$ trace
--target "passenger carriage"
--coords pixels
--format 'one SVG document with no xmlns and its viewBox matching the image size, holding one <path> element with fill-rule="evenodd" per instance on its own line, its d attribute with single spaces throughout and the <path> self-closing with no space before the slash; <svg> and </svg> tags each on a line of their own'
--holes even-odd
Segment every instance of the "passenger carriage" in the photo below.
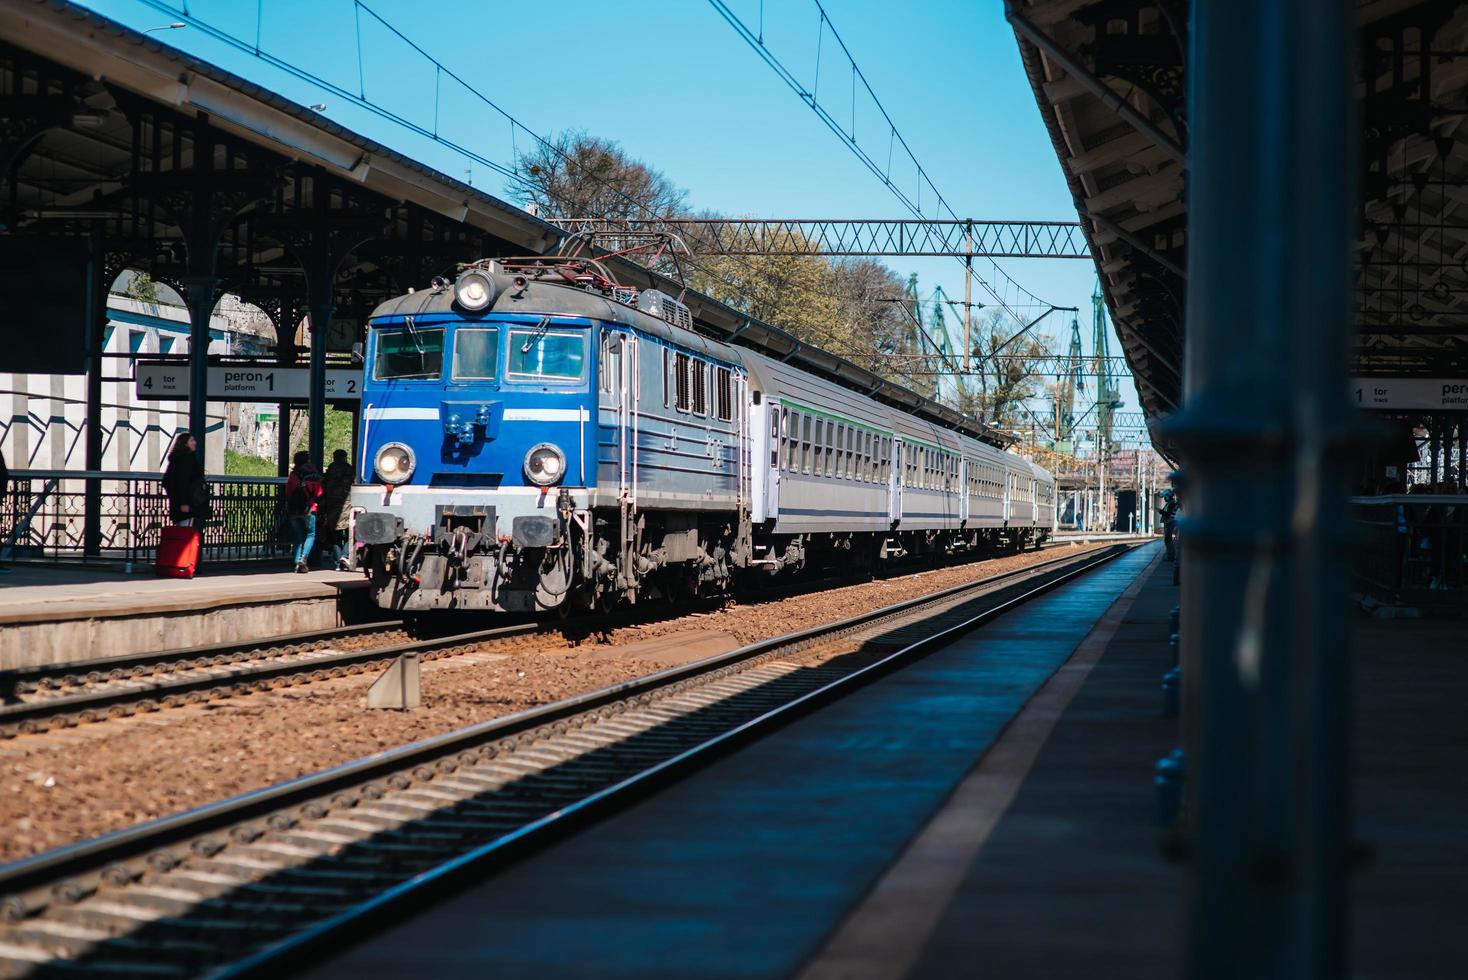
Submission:
<svg viewBox="0 0 1468 980">
<path fill-rule="evenodd" d="M 985 443 L 780 361 L 696 334 L 687 308 L 667 294 L 622 288 L 594 261 L 532 260 L 475 263 L 457 279 L 386 302 L 369 319 L 360 446 L 364 482 L 353 490 L 353 534 L 379 604 L 396 609 L 540 610 L 597 607 L 654 593 L 673 597 L 725 589 L 736 574 L 767 575 L 847 556 L 866 564 L 906 553 L 1023 546 L 1043 540 L 1053 527 L 1054 483 L 1043 470 Z"/>
</svg>

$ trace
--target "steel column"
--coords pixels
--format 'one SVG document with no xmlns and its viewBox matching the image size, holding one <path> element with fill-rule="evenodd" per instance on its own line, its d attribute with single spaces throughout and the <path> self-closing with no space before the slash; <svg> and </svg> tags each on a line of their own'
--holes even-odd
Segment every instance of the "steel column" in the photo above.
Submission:
<svg viewBox="0 0 1468 980">
<path fill-rule="evenodd" d="M 1428 480 L 1429 488 L 1435 490 L 1435 486 L 1440 478 L 1441 419 L 1434 415 L 1430 420 L 1428 425 L 1429 441 L 1429 476 Z"/>
<path fill-rule="evenodd" d="M 1231 4 L 1192 3 L 1188 73 L 1190 129 L 1189 250 L 1184 408 L 1162 427 L 1176 438 L 1187 466 L 1181 596 L 1190 843 L 1188 975 L 1196 979 L 1333 978 L 1348 976 L 1345 908 L 1349 793 L 1345 566 L 1348 407 L 1345 386 L 1351 329 L 1352 246 L 1357 212 L 1353 53 L 1355 5 L 1339 0 L 1240 0 Z"/>
<path fill-rule="evenodd" d="M 86 342 L 86 401 L 84 463 L 85 469 L 93 472 L 102 470 L 103 443 L 102 436 L 102 378 L 106 361 L 101 355 L 108 313 L 106 296 L 109 284 L 105 282 L 106 257 L 101 236 L 95 229 L 91 236 L 88 281 Z M 84 502 L 83 554 L 88 557 L 101 555 L 101 528 L 102 487 L 100 480 L 87 480 Z"/>
<path fill-rule="evenodd" d="M 313 462 L 324 467 L 324 414 L 326 406 L 326 351 L 330 321 L 333 310 L 332 283 L 335 266 L 334 262 L 330 271 L 314 274 L 308 269 L 310 348 L 309 366 L 308 447 Z"/>
<path fill-rule="evenodd" d="M 295 343 L 295 312 L 297 308 L 294 301 L 282 299 L 280 321 L 276 326 L 277 334 L 277 362 L 292 366 L 297 360 L 297 349 Z M 286 477 L 291 469 L 294 447 L 291 436 L 292 404 L 288 402 L 279 402 L 278 407 L 277 440 L 277 472 L 280 477 Z"/>
<path fill-rule="evenodd" d="M 1464 417 L 1459 414 L 1458 421 L 1458 490 L 1464 490 L 1468 485 L 1468 428 L 1464 428 Z"/>
</svg>

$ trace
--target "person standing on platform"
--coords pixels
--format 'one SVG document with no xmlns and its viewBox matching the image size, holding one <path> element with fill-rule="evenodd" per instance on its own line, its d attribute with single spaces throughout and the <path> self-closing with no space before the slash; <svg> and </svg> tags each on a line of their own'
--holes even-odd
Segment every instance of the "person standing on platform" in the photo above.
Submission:
<svg viewBox="0 0 1468 980">
<path fill-rule="evenodd" d="M 1165 555 L 1168 561 L 1175 560 L 1175 548 L 1176 520 L 1179 507 L 1179 502 L 1174 491 L 1165 489 L 1162 493 L 1161 518 L 1164 533 Z"/>
<path fill-rule="evenodd" d="M 334 452 L 332 463 L 327 467 L 322 481 L 323 495 L 320 503 L 319 520 L 319 535 L 323 543 L 323 549 L 336 569 L 347 570 L 346 549 L 349 511 L 348 502 L 355 475 L 346 450 L 339 449 Z"/>
<path fill-rule="evenodd" d="M 285 506 L 290 525 L 295 572 L 303 573 L 309 572 L 308 560 L 316 539 L 318 505 L 323 492 L 321 472 L 311 460 L 308 452 L 300 451 L 295 454 L 293 467 L 285 488 Z"/>
<path fill-rule="evenodd" d="M 170 447 L 161 483 L 169 501 L 169 517 L 171 523 L 178 526 L 195 528 L 202 532 L 210 511 L 207 486 L 204 477 L 203 466 L 197 454 L 197 442 L 189 432 L 178 433 Z"/>
</svg>

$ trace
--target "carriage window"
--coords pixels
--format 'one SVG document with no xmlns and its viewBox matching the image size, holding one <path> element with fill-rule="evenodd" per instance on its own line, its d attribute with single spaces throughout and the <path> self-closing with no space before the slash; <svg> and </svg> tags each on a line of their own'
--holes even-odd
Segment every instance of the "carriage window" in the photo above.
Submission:
<svg viewBox="0 0 1468 980">
<path fill-rule="evenodd" d="M 700 361 L 694 361 L 692 368 L 693 413 L 702 416 L 708 415 L 707 383 L 708 365 Z"/>
<path fill-rule="evenodd" d="M 808 471 L 814 476 L 824 476 L 825 443 L 824 436 L 824 420 L 817 418 L 814 423 L 814 433 L 812 459 L 812 465 Z"/>
<path fill-rule="evenodd" d="M 688 355 L 677 352 L 674 356 L 674 377 L 676 386 L 674 406 L 678 411 L 689 412 L 692 404 L 691 381 L 691 373 L 692 361 Z"/>
<path fill-rule="evenodd" d="M 444 329 L 377 330 L 375 334 L 374 380 L 440 378 L 442 370 Z"/>
<path fill-rule="evenodd" d="M 835 475 L 837 449 L 839 445 L 837 438 L 837 424 L 828 420 L 827 427 L 825 475 L 829 478 Z"/>
<path fill-rule="evenodd" d="M 857 448 L 857 430 L 848 426 L 846 446 L 846 460 L 847 464 L 846 477 L 852 479 L 858 479 Z"/>
<path fill-rule="evenodd" d="M 718 419 L 724 421 L 731 421 L 733 417 L 733 407 L 732 376 L 729 369 L 719 367 L 714 369 L 715 384 L 714 388 L 715 414 Z"/>
<path fill-rule="evenodd" d="M 771 413 L 769 464 L 772 468 L 778 468 L 782 457 L 782 441 L 784 434 L 784 424 L 778 406 L 772 406 Z"/>
<path fill-rule="evenodd" d="M 508 357 L 508 376 L 565 380 L 576 380 L 582 377 L 585 353 L 585 335 L 578 333 L 553 333 L 536 330 L 511 330 L 509 334 Z"/>
<path fill-rule="evenodd" d="M 796 467 L 799 442 L 799 418 L 798 413 L 793 413 L 788 409 L 781 408 L 781 414 L 786 453 L 784 465 L 784 469 L 788 472 L 794 471 Z"/>
<path fill-rule="evenodd" d="M 810 474 L 812 470 L 813 458 L 812 417 L 808 415 L 802 415 L 802 433 L 803 433 L 801 454 L 800 473 Z"/>
<path fill-rule="evenodd" d="M 484 380 L 493 379 L 497 377 L 498 329 L 462 328 L 455 330 L 451 377 L 455 380 Z"/>
<path fill-rule="evenodd" d="M 844 448 L 844 444 L 847 430 L 845 424 L 838 424 L 834 427 L 836 431 L 835 441 L 834 466 L 836 478 L 844 479 L 846 475 L 846 464 Z"/>
</svg>

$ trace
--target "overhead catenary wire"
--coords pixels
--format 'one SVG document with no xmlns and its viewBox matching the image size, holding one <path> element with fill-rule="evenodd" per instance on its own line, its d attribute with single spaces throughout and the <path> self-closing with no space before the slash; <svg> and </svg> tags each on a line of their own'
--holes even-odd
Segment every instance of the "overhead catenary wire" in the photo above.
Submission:
<svg viewBox="0 0 1468 980">
<path fill-rule="evenodd" d="M 885 168 L 855 138 L 855 99 L 853 95 L 851 130 L 847 130 L 820 102 L 814 84 L 809 90 L 764 41 L 762 12 L 759 32 L 754 31 L 722 0 L 708 0 L 716 11 L 756 53 L 807 105 L 909 212 L 919 219 L 948 217 L 953 220 L 963 221 L 939 190 L 894 122 L 819 0 L 810 0 L 819 13 L 818 26 L 822 36 L 827 29 L 849 63 L 854 78 L 870 98 L 889 130 L 888 162 Z M 917 183 L 911 195 L 892 178 L 892 154 L 898 146 L 916 170 Z M 1011 302 L 992 284 L 972 269 L 971 263 L 965 263 L 965 272 L 986 291 L 1007 314 L 1020 323 L 1026 319 L 1015 311 Z M 997 274 L 1036 305 L 1052 306 L 1018 283 L 990 258 L 990 264 Z M 933 214 L 924 213 L 922 195 L 925 186 L 934 199 Z"/>
</svg>

